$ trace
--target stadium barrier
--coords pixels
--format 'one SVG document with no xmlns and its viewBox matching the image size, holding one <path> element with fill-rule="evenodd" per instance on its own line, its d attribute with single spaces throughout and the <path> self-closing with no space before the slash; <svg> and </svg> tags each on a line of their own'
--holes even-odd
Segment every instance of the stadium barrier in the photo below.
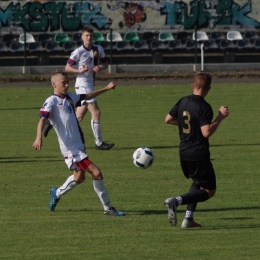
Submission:
<svg viewBox="0 0 260 260">
<path fill-rule="evenodd" d="M 147 72 L 151 73 L 156 72 L 168 72 L 189 71 L 201 71 L 201 64 L 197 63 L 198 64 L 153 64 L 149 65 L 145 64 L 127 65 L 109 65 L 107 70 L 100 72 L 103 73 L 111 74 L 122 73 L 134 73 Z M 10 73 L 15 74 L 48 74 L 58 69 L 64 69 L 65 66 L 14 66 L 10 67 L 0 67 L 1 74 L 6 74 Z M 204 64 L 204 71 L 212 72 L 217 71 L 233 71 L 260 70 L 260 63 L 215 63 L 210 64 Z"/>
</svg>

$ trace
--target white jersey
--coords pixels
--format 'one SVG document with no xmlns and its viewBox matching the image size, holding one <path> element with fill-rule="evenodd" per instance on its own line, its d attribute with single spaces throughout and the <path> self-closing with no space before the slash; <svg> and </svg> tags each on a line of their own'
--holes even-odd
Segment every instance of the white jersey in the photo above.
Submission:
<svg viewBox="0 0 260 260">
<path fill-rule="evenodd" d="M 64 99 L 54 94 L 47 98 L 41 109 L 38 116 L 48 118 L 51 123 L 57 134 L 59 144 L 61 152 L 64 157 L 69 156 L 76 154 L 80 151 L 84 151 L 85 147 L 84 143 L 85 143 L 83 134 L 75 114 L 74 108 L 76 104 L 80 104 L 80 102 L 86 95 L 79 95 L 71 93 L 67 93 Z"/>
<path fill-rule="evenodd" d="M 80 47 L 74 50 L 68 60 L 67 63 L 71 65 L 76 65 L 77 69 L 80 70 L 85 64 L 88 68 L 88 71 L 84 73 L 80 74 L 77 75 L 76 84 L 77 86 L 77 83 L 82 83 L 87 85 L 91 87 L 94 87 L 94 82 L 95 72 L 93 71 L 93 67 L 98 65 L 99 60 L 102 62 L 106 62 L 107 60 L 103 47 L 99 45 L 93 44 L 91 49 L 90 50 L 86 49 L 83 45 Z"/>
</svg>

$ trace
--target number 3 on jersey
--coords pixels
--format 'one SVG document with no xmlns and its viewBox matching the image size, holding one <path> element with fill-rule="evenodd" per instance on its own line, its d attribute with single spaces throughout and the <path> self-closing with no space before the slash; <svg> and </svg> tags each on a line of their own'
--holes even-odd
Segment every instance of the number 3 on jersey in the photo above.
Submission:
<svg viewBox="0 0 260 260">
<path fill-rule="evenodd" d="M 183 111 L 184 124 L 185 128 L 183 126 L 183 133 L 188 134 L 190 134 L 191 130 L 190 119 L 190 113 L 187 111 Z"/>
</svg>

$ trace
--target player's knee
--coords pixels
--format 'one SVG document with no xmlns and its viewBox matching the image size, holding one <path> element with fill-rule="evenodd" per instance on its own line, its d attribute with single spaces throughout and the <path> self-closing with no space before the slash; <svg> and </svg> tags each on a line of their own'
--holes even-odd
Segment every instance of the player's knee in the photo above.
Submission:
<svg viewBox="0 0 260 260">
<path fill-rule="evenodd" d="M 98 167 L 93 171 L 93 179 L 100 180 L 104 179 L 103 178 L 103 177 L 102 173 Z"/>
<path fill-rule="evenodd" d="M 99 170 L 95 175 L 95 179 L 100 180 L 104 179 L 103 178 L 102 172 Z"/>
<path fill-rule="evenodd" d="M 84 182 L 85 180 L 85 171 L 84 171 L 80 169 L 75 169 L 74 172 L 74 181 L 78 184 L 80 184 Z"/>
<path fill-rule="evenodd" d="M 82 115 L 77 115 L 77 119 L 79 122 L 83 120 L 84 116 Z"/>
<path fill-rule="evenodd" d="M 93 162 L 87 169 L 87 171 L 92 178 L 92 179 L 97 180 L 102 180 L 103 178 L 103 176 L 101 171 Z"/>
<path fill-rule="evenodd" d="M 84 182 L 85 180 L 85 176 L 77 176 L 75 177 L 74 175 L 74 181 L 78 184 L 80 184 Z"/>
</svg>

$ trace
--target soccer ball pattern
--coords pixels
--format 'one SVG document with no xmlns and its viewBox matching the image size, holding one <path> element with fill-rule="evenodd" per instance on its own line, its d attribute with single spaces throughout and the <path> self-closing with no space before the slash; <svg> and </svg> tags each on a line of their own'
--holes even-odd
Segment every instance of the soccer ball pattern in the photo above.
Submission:
<svg viewBox="0 0 260 260">
<path fill-rule="evenodd" d="M 134 153 L 132 158 L 134 165 L 140 168 L 141 168 L 145 169 L 149 167 L 153 164 L 154 158 L 153 152 L 148 148 L 146 147 L 139 147 Z"/>
</svg>

